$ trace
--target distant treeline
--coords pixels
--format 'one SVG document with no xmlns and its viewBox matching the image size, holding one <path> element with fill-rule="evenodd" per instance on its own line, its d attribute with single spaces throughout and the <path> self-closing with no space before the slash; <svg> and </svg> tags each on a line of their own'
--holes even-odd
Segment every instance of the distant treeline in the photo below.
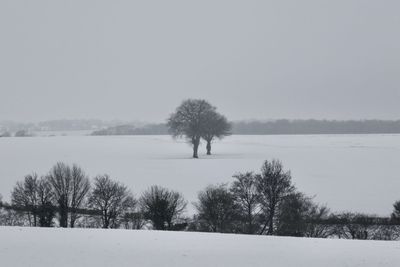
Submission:
<svg viewBox="0 0 400 267">
<path fill-rule="evenodd" d="M 282 119 L 278 120 L 265 122 L 259 121 L 251 121 L 235 122 L 233 125 L 233 133 L 236 134 L 309 134 L 365 134 L 388 133 L 400 133 L 400 120 L 395 121 L 375 120 L 351 120 L 347 121 L 325 120 L 290 120 Z"/>
<path fill-rule="evenodd" d="M 121 125 L 113 127 L 109 127 L 105 129 L 98 130 L 93 132 L 92 135 L 167 135 L 168 133 L 168 129 L 166 125 L 167 124 L 160 123 L 162 124 L 148 124 L 143 126 L 127 125 Z"/>
<path fill-rule="evenodd" d="M 33 122 L 24 123 L 11 121 L 0 121 L 0 138 L 3 134 L 5 136 L 9 136 L 13 135 L 19 131 L 31 134 L 31 133 L 39 131 L 70 131 L 91 130 L 100 129 L 104 128 L 111 127 L 123 124 L 123 121 L 107 121 L 92 119 L 72 120 L 62 119 L 60 120 L 52 120 L 37 122 L 33 123 Z"/>
<path fill-rule="evenodd" d="M 327 120 L 290 120 L 283 119 L 271 121 L 242 121 L 232 122 L 232 134 L 245 135 L 266 135 L 289 134 L 376 134 L 385 133 L 389 134 L 400 133 L 400 120 L 393 121 L 385 120 L 351 120 L 347 121 Z M 166 124 L 161 123 L 159 124 L 149 124 L 139 127 L 131 125 L 124 125 L 111 127 L 93 132 L 93 135 L 165 135 L 169 133 Z"/>
</svg>

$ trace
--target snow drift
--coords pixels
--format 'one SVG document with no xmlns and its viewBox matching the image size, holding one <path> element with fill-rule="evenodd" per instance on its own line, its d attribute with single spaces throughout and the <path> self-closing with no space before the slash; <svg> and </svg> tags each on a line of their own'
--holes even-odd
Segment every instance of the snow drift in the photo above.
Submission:
<svg viewBox="0 0 400 267">
<path fill-rule="evenodd" d="M 232 267 L 257 266 L 272 266 L 276 267 L 285 266 L 327 267 L 342 266 L 361 266 L 365 267 L 388 266 L 400 266 L 400 242 L 388 241 L 361 241 L 330 239 L 318 239 L 222 234 L 133 230 L 74 229 L 0 227 L 0 266 L 39 266 L 43 267 L 82 266 L 144 266 L 200 266 L 228 266 Z"/>
</svg>

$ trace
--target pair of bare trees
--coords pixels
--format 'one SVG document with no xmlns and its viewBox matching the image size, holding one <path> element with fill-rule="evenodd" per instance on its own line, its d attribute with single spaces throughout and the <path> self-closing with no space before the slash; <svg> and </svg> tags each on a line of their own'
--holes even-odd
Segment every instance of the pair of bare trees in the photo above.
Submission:
<svg viewBox="0 0 400 267">
<path fill-rule="evenodd" d="M 215 107 L 206 101 L 198 99 L 188 99 L 183 102 L 169 118 L 167 122 L 167 125 L 171 134 L 175 137 L 184 137 L 193 145 L 193 158 L 198 158 L 198 149 L 201 139 L 204 139 L 207 143 L 206 150 L 207 148 L 207 155 L 211 155 L 211 144 L 215 138 L 222 138 L 230 134 L 231 125 L 224 116 L 217 112 Z"/>
</svg>

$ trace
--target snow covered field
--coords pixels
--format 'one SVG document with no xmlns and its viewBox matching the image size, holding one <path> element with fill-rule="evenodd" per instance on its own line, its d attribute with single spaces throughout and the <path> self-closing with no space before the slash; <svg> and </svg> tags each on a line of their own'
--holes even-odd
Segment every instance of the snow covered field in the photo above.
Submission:
<svg viewBox="0 0 400 267">
<path fill-rule="evenodd" d="M 168 136 L 69 136 L 10 138 L 0 138 L 0 192 L 7 201 L 10 192 L 16 181 L 22 179 L 24 175 L 34 171 L 40 174 L 45 174 L 55 162 L 60 161 L 80 164 L 91 176 L 106 173 L 129 186 L 134 193 L 139 194 L 148 187 L 154 184 L 165 186 L 182 192 L 190 203 L 196 200 L 197 192 L 209 184 L 229 182 L 233 173 L 252 170 L 258 171 L 264 159 L 280 158 L 286 168 L 291 169 L 294 182 L 300 190 L 316 197 L 317 202 L 325 203 L 334 211 L 357 211 L 389 216 L 394 201 L 400 199 L 400 135 L 299 135 L 291 136 L 278 135 L 274 136 L 232 136 L 214 144 L 213 148 L 214 156 L 205 156 L 205 146 L 201 147 L 200 159 L 196 160 L 191 159 L 191 149 L 184 141 L 174 141 Z"/>
<path fill-rule="evenodd" d="M 247 266 L 260 266 L 288 267 L 292 266 L 317 267 L 355 266 L 372 267 L 398 267 L 400 263 L 400 242 L 390 241 L 364 241 L 296 238 L 203 233 L 146 231 L 86 229 L 28 228 L 0 227 L 0 265 L 17 267 L 34 266 L 52 267 L 75 266 L 116 266 L 120 267 L 127 266 L 189 266 L 193 267 L 216 266 L 242 267 Z"/>
</svg>

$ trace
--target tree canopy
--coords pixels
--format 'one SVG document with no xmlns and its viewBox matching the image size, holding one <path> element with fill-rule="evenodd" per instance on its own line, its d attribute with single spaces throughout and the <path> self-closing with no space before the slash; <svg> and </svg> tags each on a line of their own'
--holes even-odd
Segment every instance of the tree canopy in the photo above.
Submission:
<svg viewBox="0 0 400 267">
<path fill-rule="evenodd" d="M 189 99 L 184 101 L 183 101 L 181 105 L 177 107 L 176 111 L 170 115 L 167 124 L 170 133 L 175 137 L 185 137 L 193 146 L 193 158 L 198 158 L 198 148 L 202 137 L 207 141 L 207 154 L 211 154 L 211 141 L 216 137 L 221 138 L 226 135 L 228 135 L 231 127 L 226 118 L 217 112 L 215 107 L 213 106 L 205 100 L 197 99 Z"/>
</svg>

